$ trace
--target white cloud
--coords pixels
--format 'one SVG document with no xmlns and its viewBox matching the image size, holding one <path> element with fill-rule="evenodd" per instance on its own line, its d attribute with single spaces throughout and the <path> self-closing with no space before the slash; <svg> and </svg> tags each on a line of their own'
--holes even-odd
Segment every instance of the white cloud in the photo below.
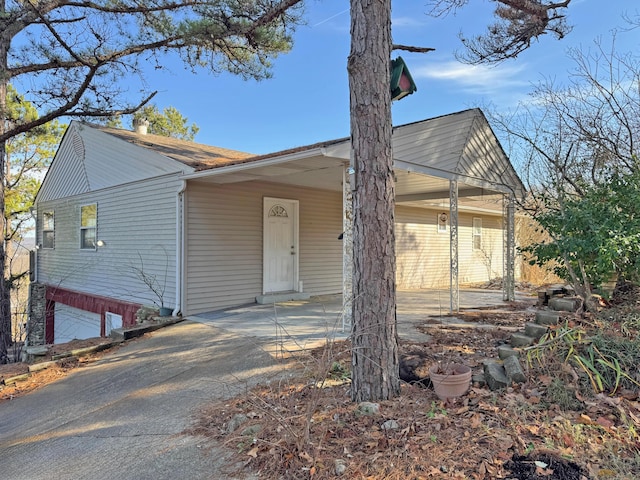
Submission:
<svg viewBox="0 0 640 480">
<path fill-rule="evenodd" d="M 504 94 L 506 90 L 520 90 L 531 85 L 526 70 L 526 65 L 521 63 L 516 66 L 499 65 L 492 67 L 481 65 L 480 66 L 463 64 L 455 61 L 446 61 L 444 62 L 429 62 L 419 67 L 411 67 L 411 73 L 414 79 L 425 78 L 455 84 L 467 93 L 471 93 L 481 95 Z"/>
<path fill-rule="evenodd" d="M 427 19 L 425 16 L 417 18 L 417 17 L 402 16 L 398 17 L 392 17 L 392 28 L 415 27 L 423 27 L 428 24 Z"/>
</svg>

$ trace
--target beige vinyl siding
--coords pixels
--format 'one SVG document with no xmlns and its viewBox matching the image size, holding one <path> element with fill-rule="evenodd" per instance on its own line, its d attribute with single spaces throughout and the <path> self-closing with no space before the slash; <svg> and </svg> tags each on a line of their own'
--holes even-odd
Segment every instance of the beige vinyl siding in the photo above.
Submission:
<svg viewBox="0 0 640 480">
<path fill-rule="evenodd" d="M 437 216 L 442 211 L 436 210 L 397 206 L 396 211 L 397 288 L 402 289 L 411 289 L 447 287 L 450 281 L 450 227 L 447 221 L 447 233 L 438 233 Z M 459 218 L 459 245 L 458 249 L 459 267 L 459 280 L 460 284 L 485 282 L 492 278 L 502 276 L 503 241 L 501 225 L 501 219 L 495 216 L 460 213 Z M 482 219 L 482 236 L 483 248 L 474 252 L 473 245 L 472 225 L 474 217 Z M 488 274 L 491 266 L 491 275 Z"/>
<path fill-rule="evenodd" d="M 47 172 L 37 195 L 37 202 L 46 201 L 59 198 L 63 198 L 81 194 L 89 191 L 90 187 L 84 163 L 85 147 L 84 142 L 78 137 L 76 129 L 72 124 L 67 130 L 51 164 Z"/>
<path fill-rule="evenodd" d="M 476 178 L 485 178 L 490 181 L 498 184 L 502 183 L 502 172 L 496 166 L 500 164 L 499 151 L 497 148 L 497 144 L 493 139 L 488 125 L 479 118 L 475 118 L 471 130 L 472 134 L 465 143 L 463 153 L 460 158 L 460 169 L 469 175 Z"/>
<path fill-rule="evenodd" d="M 165 306 L 173 307 L 175 303 L 176 197 L 181 182 L 164 178 L 131 184 L 56 201 L 39 203 L 39 211 L 55 211 L 55 249 L 38 249 L 38 280 L 45 283 L 83 292 L 147 304 L 159 301 L 136 276 L 132 267 L 140 267 L 140 255 L 146 272 L 157 277 L 163 283 L 166 276 Z M 94 250 L 80 250 L 80 206 L 97 202 L 97 239 L 104 241 L 105 245 Z M 40 224 L 38 242 L 42 242 Z"/>
<path fill-rule="evenodd" d="M 429 169 L 430 174 L 443 178 L 459 177 L 462 182 L 472 185 L 490 188 L 507 185 L 521 194 L 522 184 L 500 145 L 482 111 L 478 109 L 472 109 L 394 128 L 393 143 L 394 158 L 402 161 Z"/>
<path fill-rule="evenodd" d="M 473 122 L 468 141 L 465 143 L 458 169 L 473 177 L 487 180 L 498 185 L 511 185 L 517 188 L 520 182 L 513 168 L 509 162 L 504 160 L 505 155 L 495 137 L 490 126 L 482 116 L 478 115 Z"/>
<path fill-rule="evenodd" d="M 404 207 L 398 206 L 396 210 L 396 244 L 397 266 L 396 272 L 397 288 L 402 289 L 417 289 L 448 285 L 449 281 L 449 241 L 450 237 L 448 227 L 446 233 L 437 233 L 437 216 L 440 211 L 428 209 Z"/>
<path fill-rule="evenodd" d="M 475 283 L 486 282 L 492 279 L 503 276 L 503 234 L 501 218 L 493 216 L 473 214 L 463 214 L 460 221 L 459 250 L 459 283 Z M 482 247 L 478 250 L 473 249 L 473 218 L 482 218 Z"/>
<path fill-rule="evenodd" d="M 220 185 L 202 182 L 190 182 L 187 191 L 186 223 L 189 234 L 186 240 L 186 314 L 194 314 L 254 302 L 256 296 L 262 293 L 263 245 L 263 196 L 299 200 L 299 280 L 303 282 L 305 291 L 315 295 L 341 292 L 342 264 L 342 244 L 338 237 L 342 230 L 342 193 L 261 182 L 250 182 Z"/>
</svg>

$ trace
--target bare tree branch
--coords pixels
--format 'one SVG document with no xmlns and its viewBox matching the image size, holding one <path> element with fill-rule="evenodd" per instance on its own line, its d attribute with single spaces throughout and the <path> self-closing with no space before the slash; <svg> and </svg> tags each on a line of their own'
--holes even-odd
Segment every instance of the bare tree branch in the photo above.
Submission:
<svg viewBox="0 0 640 480">
<path fill-rule="evenodd" d="M 397 50 L 401 50 L 416 53 L 427 53 L 433 51 L 435 51 L 435 48 L 427 47 L 420 47 L 412 46 L 397 44 L 393 44 L 391 49 L 392 51 Z"/>
</svg>

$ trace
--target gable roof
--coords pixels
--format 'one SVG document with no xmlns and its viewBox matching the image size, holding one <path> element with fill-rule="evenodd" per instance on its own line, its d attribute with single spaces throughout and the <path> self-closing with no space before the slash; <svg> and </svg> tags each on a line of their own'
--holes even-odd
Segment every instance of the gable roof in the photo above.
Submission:
<svg viewBox="0 0 640 480">
<path fill-rule="evenodd" d="M 443 178 L 455 180 L 480 187 L 488 185 L 505 185 L 519 193 L 524 192 L 524 186 L 481 110 L 477 108 L 467 110 L 404 125 L 394 128 L 393 152 L 396 163 L 400 168 L 406 162 L 406 168 L 416 168 L 424 173 Z"/>
<path fill-rule="evenodd" d="M 50 165 L 37 195 L 37 202 L 68 197 L 101 189 L 170 174 L 187 173 L 195 170 L 154 151 L 136 146 L 107 134 L 99 129 L 82 122 L 72 121 L 65 133 Z"/>
<path fill-rule="evenodd" d="M 140 134 L 133 131 L 113 128 L 97 125 L 90 125 L 93 127 L 112 136 L 141 147 L 149 149 L 185 164 L 197 170 L 213 168 L 232 163 L 256 156 L 255 154 L 206 145 L 190 141 L 152 134 Z"/>
<path fill-rule="evenodd" d="M 481 110 L 475 108 L 398 126 L 393 128 L 393 153 L 396 169 L 408 172 L 414 172 L 448 180 L 456 180 L 472 186 L 500 191 L 512 191 L 518 195 L 524 194 L 524 186 Z M 340 139 L 317 143 L 262 155 L 252 156 L 196 171 L 187 178 L 201 178 L 211 175 L 226 175 L 234 172 L 263 169 L 279 164 L 304 161 L 313 157 L 330 157 L 348 162 L 350 158 L 350 138 L 346 137 Z M 238 180 L 258 178 L 237 173 Z M 415 188 L 424 188 L 423 184 Z"/>
<path fill-rule="evenodd" d="M 333 157 L 335 165 L 348 162 L 351 154 L 349 137 L 298 147 L 262 155 L 258 155 L 151 134 L 144 135 L 131 131 L 73 121 L 65 135 L 38 195 L 39 200 L 63 197 L 123 183 L 123 178 L 133 181 L 167 173 L 182 173 L 187 179 L 213 175 L 228 175 L 234 172 L 254 172 L 250 175 L 235 174 L 236 180 L 286 175 L 288 169 L 274 166 L 306 161 L 309 172 Z M 442 179 L 455 180 L 473 186 L 504 191 L 506 186 L 517 194 L 524 192 L 523 185 L 481 110 L 476 108 L 393 127 L 393 152 L 396 169 L 406 172 L 414 172 Z M 84 155 L 88 149 L 94 161 L 87 162 Z M 64 157 L 64 166 L 57 165 L 57 157 Z M 424 189 L 424 184 L 415 183 L 415 190 Z M 406 194 L 413 193 L 407 183 Z"/>
</svg>

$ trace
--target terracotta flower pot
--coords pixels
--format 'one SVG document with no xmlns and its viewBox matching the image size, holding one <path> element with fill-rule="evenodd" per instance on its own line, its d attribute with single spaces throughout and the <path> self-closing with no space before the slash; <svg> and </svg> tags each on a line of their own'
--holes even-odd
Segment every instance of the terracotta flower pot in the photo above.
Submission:
<svg viewBox="0 0 640 480">
<path fill-rule="evenodd" d="M 450 398 L 454 398 L 464 395 L 468 390 L 470 386 L 472 373 L 471 368 L 465 365 L 456 364 L 447 366 L 446 371 L 442 371 L 441 366 L 436 364 L 429 368 L 429 375 L 436 394 L 440 399 L 445 401 Z"/>
</svg>

